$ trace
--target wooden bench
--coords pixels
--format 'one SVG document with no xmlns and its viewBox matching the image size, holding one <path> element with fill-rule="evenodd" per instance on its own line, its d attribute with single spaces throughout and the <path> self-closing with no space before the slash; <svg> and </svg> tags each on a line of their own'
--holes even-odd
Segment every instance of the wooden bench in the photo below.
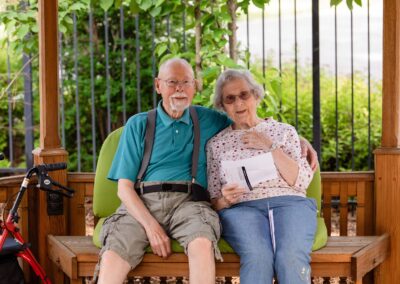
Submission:
<svg viewBox="0 0 400 284">
<path fill-rule="evenodd" d="M 331 277 L 336 276 L 351 277 L 356 284 L 361 284 L 363 276 L 367 273 L 372 270 L 385 260 L 389 253 L 389 236 L 386 234 L 381 236 L 351 236 L 330 237 L 326 247 L 312 253 L 312 262 L 311 264 L 313 277 Z M 83 283 L 85 277 L 92 277 L 98 258 L 99 249 L 93 245 L 91 237 L 87 236 L 56 236 L 48 235 L 48 252 L 49 258 L 70 280 L 70 284 Z M 182 253 L 174 253 L 166 260 L 152 254 L 146 254 L 141 264 L 130 272 L 129 276 L 188 276 L 188 263 L 186 255 Z M 216 272 L 217 276 L 239 276 L 239 257 L 235 254 L 223 254 L 224 262 L 217 262 L 216 267 Z"/>
</svg>

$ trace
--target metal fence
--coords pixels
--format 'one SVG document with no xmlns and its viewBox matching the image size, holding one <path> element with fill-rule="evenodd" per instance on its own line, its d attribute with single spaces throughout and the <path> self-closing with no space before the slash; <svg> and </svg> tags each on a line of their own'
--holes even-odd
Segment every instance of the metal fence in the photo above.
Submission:
<svg viewBox="0 0 400 284">
<path fill-rule="evenodd" d="M 379 100 L 380 94 L 379 84 L 381 77 L 381 49 L 375 47 L 381 44 L 382 36 L 377 25 L 382 25 L 382 4 L 379 0 L 373 3 L 372 15 L 369 1 L 363 1 L 364 7 L 355 7 L 352 12 L 344 6 L 332 8 L 316 0 L 308 1 L 304 0 L 283 1 L 273 1 L 263 9 L 252 8 L 239 19 L 238 39 L 243 52 L 250 52 L 251 60 L 246 62 L 248 68 L 259 67 L 264 79 L 269 75 L 268 70 L 275 68 L 279 75 L 281 88 L 285 86 L 288 76 L 294 76 L 290 82 L 292 107 L 286 120 L 296 126 L 300 134 L 310 139 L 321 158 L 325 151 L 330 151 L 335 163 L 327 170 L 342 170 L 341 147 L 351 147 L 346 170 L 361 170 L 356 164 L 357 149 L 367 149 L 367 158 L 360 162 L 368 165 L 363 168 L 373 168 L 372 151 L 380 135 L 380 128 L 371 126 L 372 113 L 381 111 L 371 107 L 371 97 L 373 91 Z M 69 153 L 71 166 L 78 171 L 95 171 L 97 156 L 101 143 L 112 130 L 124 124 L 129 116 L 156 106 L 158 100 L 151 81 L 156 75 L 159 58 L 157 46 L 160 42 L 168 42 L 168 50 L 177 45 L 182 52 L 186 52 L 194 33 L 186 24 L 186 10 L 157 18 L 140 14 L 132 17 L 122 5 L 120 10 L 109 13 L 90 9 L 85 16 L 72 14 L 72 32 L 59 33 L 60 112 L 60 134 L 62 145 Z M 35 114 L 35 103 L 37 112 L 38 96 L 37 65 L 30 54 L 23 54 L 23 98 L 18 102 L 9 87 L 7 114 L 7 120 L 3 120 L 2 130 L 7 129 L 8 140 L 3 151 L 10 162 L 10 167 L 0 169 L 0 173 L 24 171 L 16 168 L 24 160 L 27 167 L 32 165 L 32 151 L 38 136 L 34 131 L 39 122 Z M 350 136 L 350 143 L 346 142 L 339 129 L 341 110 L 339 105 L 345 95 L 350 104 L 346 136 Z M 335 122 L 324 130 L 322 126 L 328 114 L 321 112 L 321 100 L 326 96 L 334 96 L 332 114 Z M 312 105 L 312 109 L 301 109 L 302 99 L 300 95 L 305 87 L 313 93 L 306 105 Z M 288 99 L 282 95 L 278 100 L 278 112 L 286 112 Z M 357 104 L 365 105 L 360 116 L 364 120 L 356 127 L 355 117 Z M 10 64 L 10 56 L 7 52 L 7 82 L 11 83 L 13 71 Z M 321 77 L 330 85 L 329 94 L 321 92 Z M 356 101 L 356 88 L 360 84 L 365 91 L 361 95 L 363 101 Z M 23 121 L 23 135 L 18 136 L 15 121 Z M 359 142 L 356 135 L 361 131 L 366 132 L 367 142 Z M 23 105 L 23 114 L 19 118 L 14 111 L 18 103 Z M 350 86 L 345 90 L 340 85 L 341 78 L 348 78 Z M 334 130 L 334 137 L 328 141 L 324 140 L 324 133 Z M 371 17 L 375 23 L 373 37 L 370 28 Z M 305 115 L 311 120 L 309 125 L 303 124 Z M 371 87 L 371 80 L 378 82 L 376 87 Z M 366 66 L 356 68 L 360 62 Z M 371 57 L 374 68 L 371 70 Z M 26 148 L 22 153 L 19 147 Z M 366 50 L 361 52 L 360 45 Z M 82 32 L 87 26 L 87 33 Z M 308 72 L 310 77 L 303 76 Z"/>
</svg>

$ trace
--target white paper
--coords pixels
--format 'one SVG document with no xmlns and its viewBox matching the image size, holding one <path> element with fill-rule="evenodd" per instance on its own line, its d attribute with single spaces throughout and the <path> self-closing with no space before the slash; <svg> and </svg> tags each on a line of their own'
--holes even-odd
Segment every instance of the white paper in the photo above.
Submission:
<svg viewBox="0 0 400 284">
<path fill-rule="evenodd" d="M 249 189 L 243 171 L 243 166 L 246 173 L 251 186 L 252 188 L 261 182 L 270 180 L 278 178 L 276 167 L 273 160 L 272 155 L 269 151 L 268 153 L 261 154 L 251 158 L 244 159 L 233 161 L 221 161 L 221 165 L 222 169 L 226 175 L 227 183 L 235 183 Z"/>
</svg>

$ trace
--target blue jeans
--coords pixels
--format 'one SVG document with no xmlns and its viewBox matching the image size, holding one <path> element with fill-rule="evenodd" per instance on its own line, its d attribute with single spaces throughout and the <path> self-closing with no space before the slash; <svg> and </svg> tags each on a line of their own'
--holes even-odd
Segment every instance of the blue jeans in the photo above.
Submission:
<svg viewBox="0 0 400 284">
<path fill-rule="evenodd" d="M 275 274 L 280 284 L 291 284 L 310 283 L 310 254 L 316 229 L 316 204 L 314 199 L 305 198 L 297 196 L 280 196 L 239 203 L 229 208 L 218 211 L 223 229 L 222 235 L 240 257 L 240 284 L 272 283 Z M 270 218 L 274 221 L 275 240 L 276 248 L 274 252 L 270 230 Z M 269 210 L 272 210 L 273 219 L 269 215 Z"/>
</svg>

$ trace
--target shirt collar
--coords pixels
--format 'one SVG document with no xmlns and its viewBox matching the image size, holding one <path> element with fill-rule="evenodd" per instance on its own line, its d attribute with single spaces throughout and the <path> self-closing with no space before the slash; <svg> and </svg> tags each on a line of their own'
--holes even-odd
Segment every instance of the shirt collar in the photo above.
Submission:
<svg viewBox="0 0 400 284">
<path fill-rule="evenodd" d="M 183 115 L 178 119 L 174 119 L 169 116 L 165 111 L 163 108 L 162 103 L 163 102 L 162 100 L 158 103 L 157 110 L 157 114 L 160 118 L 162 122 L 165 126 L 169 126 L 174 122 L 182 122 L 188 125 L 189 125 L 190 121 L 190 117 L 188 108 L 184 111 Z"/>
</svg>

